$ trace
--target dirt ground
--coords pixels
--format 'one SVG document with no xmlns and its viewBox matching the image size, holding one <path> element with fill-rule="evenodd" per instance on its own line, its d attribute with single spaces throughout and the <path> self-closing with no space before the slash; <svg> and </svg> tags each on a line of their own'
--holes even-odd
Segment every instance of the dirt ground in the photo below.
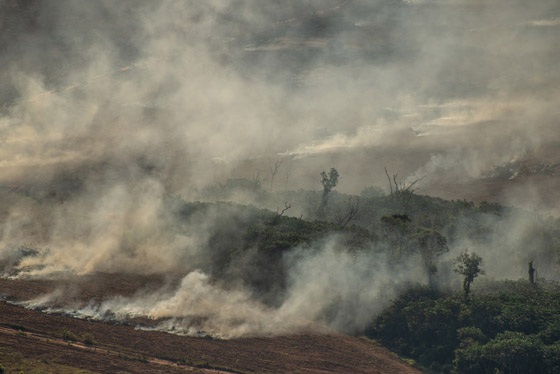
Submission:
<svg viewBox="0 0 560 374">
<path fill-rule="evenodd" d="M 360 373 L 420 373 L 384 348 L 361 339 L 333 332 L 317 333 L 310 332 L 286 336 L 264 337 L 252 337 L 226 340 L 180 336 L 156 331 L 137 330 L 133 324 L 126 325 L 76 319 L 67 316 L 46 314 L 40 311 L 25 309 L 10 302 L 20 300 L 26 300 L 64 286 L 73 291 L 68 293 L 68 298 L 73 300 L 97 298 L 101 299 L 108 294 L 128 295 L 138 290 L 172 281 L 157 276 L 145 277 L 126 275 L 97 274 L 91 276 L 53 281 L 15 280 L 0 279 L 0 292 L 4 297 L 4 301 L 0 302 L 0 346 L 20 352 L 26 357 L 37 359 L 47 356 L 52 362 L 102 373 L 182 373 L 189 372 L 212 373 Z M 62 340 L 64 330 L 71 332 L 77 339 L 70 344 Z M 94 338 L 95 346 L 88 346 L 83 343 L 86 334 Z"/>
</svg>

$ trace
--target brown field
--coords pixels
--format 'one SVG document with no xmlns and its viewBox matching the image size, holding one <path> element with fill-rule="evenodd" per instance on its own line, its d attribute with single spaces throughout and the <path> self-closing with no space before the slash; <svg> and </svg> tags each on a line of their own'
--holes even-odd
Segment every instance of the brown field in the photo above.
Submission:
<svg viewBox="0 0 560 374">
<path fill-rule="evenodd" d="M 98 274 L 56 281 L 18 280 L 0 279 L 0 291 L 6 299 L 0 303 L 0 346 L 12 352 L 19 352 L 25 360 L 37 360 L 100 373 L 182 373 L 189 372 L 212 373 L 373 373 L 420 373 L 384 348 L 362 339 L 333 332 L 319 333 L 309 332 L 287 336 L 265 337 L 254 337 L 226 340 L 180 336 L 162 332 L 137 330 L 134 326 L 138 321 L 124 325 L 77 319 L 61 315 L 53 315 L 13 305 L 10 301 L 26 300 L 61 287 L 67 287 L 69 300 L 77 301 L 117 294 L 128 295 L 140 288 L 144 289 L 150 285 L 164 283 L 163 277 L 145 277 L 126 275 Z M 72 343 L 65 342 L 62 338 L 65 329 L 76 337 Z M 87 333 L 95 342 L 92 347 L 83 343 Z"/>
</svg>

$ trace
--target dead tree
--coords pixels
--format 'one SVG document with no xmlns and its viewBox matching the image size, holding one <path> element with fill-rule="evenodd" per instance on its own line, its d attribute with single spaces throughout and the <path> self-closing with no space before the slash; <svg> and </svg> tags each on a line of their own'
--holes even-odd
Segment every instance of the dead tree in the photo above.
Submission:
<svg viewBox="0 0 560 374">
<path fill-rule="evenodd" d="M 290 204 L 286 202 L 285 203 L 285 208 L 280 212 L 278 212 L 279 210 L 279 208 L 277 208 L 277 212 L 278 217 L 284 216 L 283 215 L 284 213 L 291 208 L 291 204 Z"/>
<path fill-rule="evenodd" d="M 273 217 L 272 218 L 269 223 L 272 227 L 273 226 L 277 225 L 280 221 L 281 217 L 283 216 L 285 212 L 291 208 L 291 204 L 287 202 L 285 202 L 285 208 L 280 211 L 280 208 L 277 208 L 277 214 Z"/>
<path fill-rule="evenodd" d="M 252 181 L 255 187 L 260 188 L 262 184 L 261 173 L 262 175 L 262 170 L 258 169 L 256 169 L 255 172 L 252 177 Z"/>
<path fill-rule="evenodd" d="M 386 167 L 385 168 L 385 172 L 387 176 L 389 182 L 390 190 L 390 196 L 393 197 L 393 191 L 392 182 Z M 395 176 L 396 178 L 396 175 Z"/>
<path fill-rule="evenodd" d="M 275 177 L 282 162 L 281 160 L 277 160 L 273 163 L 271 159 L 268 159 L 269 168 L 270 172 L 270 192 L 272 192 L 274 180 Z"/>
<path fill-rule="evenodd" d="M 389 182 L 390 190 L 390 195 L 392 199 L 401 203 L 405 212 L 408 210 L 408 207 L 413 196 L 415 191 L 413 187 L 423 178 L 417 179 L 406 185 L 404 181 L 399 183 L 397 174 L 393 174 L 392 179 L 390 177 L 386 167 L 385 168 L 385 172 L 387 176 Z"/>
<path fill-rule="evenodd" d="M 530 261 L 529 262 L 529 267 L 528 271 L 530 284 L 533 285 L 534 285 L 535 281 L 534 272 L 535 274 L 535 269 L 533 266 L 534 261 L 532 260 Z"/>
<path fill-rule="evenodd" d="M 342 227 L 344 227 L 351 221 L 355 218 L 358 212 L 359 208 L 359 198 L 354 198 L 356 199 L 349 198 L 348 201 L 348 212 L 343 216 L 336 215 L 337 219 L 337 223 Z"/>
<path fill-rule="evenodd" d="M 418 183 L 422 178 L 418 179 L 417 179 L 412 182 L 407 186 L 403 181 L 399 183 L 397 179 L 398 175 L 397 174 L 393 174 L 392 179 L 392 181 L 387 169 L 385 166 L 385 172 L 388 178 L 390 189 L 390 195 L 393 196 L 397 196 L 404 193 L 409 191 L 411 192 L 415 191 L 411 188 Z M 394 192 L 393 189 L 393 185 L 394 187 Z"/>
</svg>

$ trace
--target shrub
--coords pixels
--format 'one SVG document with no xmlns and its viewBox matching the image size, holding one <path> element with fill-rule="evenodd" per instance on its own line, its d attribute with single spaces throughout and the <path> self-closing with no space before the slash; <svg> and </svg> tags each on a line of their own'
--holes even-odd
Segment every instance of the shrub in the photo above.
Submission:
<svg viewBox="0 0 560 374">
<path fill-rule="evenodd" d="M 88 333 L 87 333 L 83 335 L 83 341 L 87 346 L 91 346 L 94 345 L 95 342 L 92 334 Z"/>
<path fill-rule="evenodd" d="M 64 330 L 62 336 L 63 340 L 70 342 L 74 342 L 77 341 L 77 336 L 76 338 L 75 334 L 68 330 Z"/>
<path fill-rule="evenodd" d="M 560 373 L 560 287 L 534 287 L 524 280 L 505 284 L 496 281 L 488 291 L 483 291 L 468 304 L 458 295 L 439 294 L 424 288 L 413 288 L 404 293 L 387 309 L 377 317 L 375 326 L 365 331 L 368 336 L 379 339 L 384 345 L 402 355 L 411 357 L 432 372 L 445 373 L 453 372 L 458 374 L 507 372 L 546 373 Z"/>
</svg>

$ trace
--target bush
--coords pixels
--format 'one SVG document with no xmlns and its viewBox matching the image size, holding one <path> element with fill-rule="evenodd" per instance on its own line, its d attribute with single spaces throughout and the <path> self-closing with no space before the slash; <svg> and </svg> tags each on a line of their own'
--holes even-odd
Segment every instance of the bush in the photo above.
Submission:
<svg viewBox="0 0 560 374">
<path fill-rule="evenodd" d="M 491 292 L 482 292 L 467 305 L 460 295 L 442 295 L 424 288 L 411 289 L 401 296 L 377 318 L 376 325 L 366 332 L 368 336 L 378 339 L 386 346 L 400 354 L 414 359 L 429 370 L 440 373 L 450 373 L 453 369 L 456 374 L 478 373 L 513 372 L 513 368 L 519 368 L 519 372 L 536 373 L 560 373 L 560 287 L 531 287 L 526 280 L 504 284 L 495 283 Z"/>
<path fill-rule="evenodd" d="M 86 346 L 91 346 L 95 344 L 95 342 L 92 334 L 88 333 L 86 333 L 85 335 L 84 333 L 83 340 L 84 344 L 88 345 Z"/>
<path fill-rule="evenodd" d="M 500 334 L 494 339 L 490 340 L 487 344 L 483 345 L 476 343 L 464 349 L 458 349 L 456 352 L 455 367 L 457 373 L 464 374 L 471 374 L 485 373 L 492 374 L 496 372 L 508 373 L 512 372 L 529 373 L 545 373 L 550 372 L 546 360 L 543 360 L 545 351 L 545 347 L 540 340 L 533 335 L 527 335 L 517 332 L 506 332 Z"/>
<path fill-rule="evenodd" d="M 74 342 L 78 340 L 74 333 L 68 330 L 64 330 L 62 336 L 63 340 L 70 342 Z"/>
</svg>

